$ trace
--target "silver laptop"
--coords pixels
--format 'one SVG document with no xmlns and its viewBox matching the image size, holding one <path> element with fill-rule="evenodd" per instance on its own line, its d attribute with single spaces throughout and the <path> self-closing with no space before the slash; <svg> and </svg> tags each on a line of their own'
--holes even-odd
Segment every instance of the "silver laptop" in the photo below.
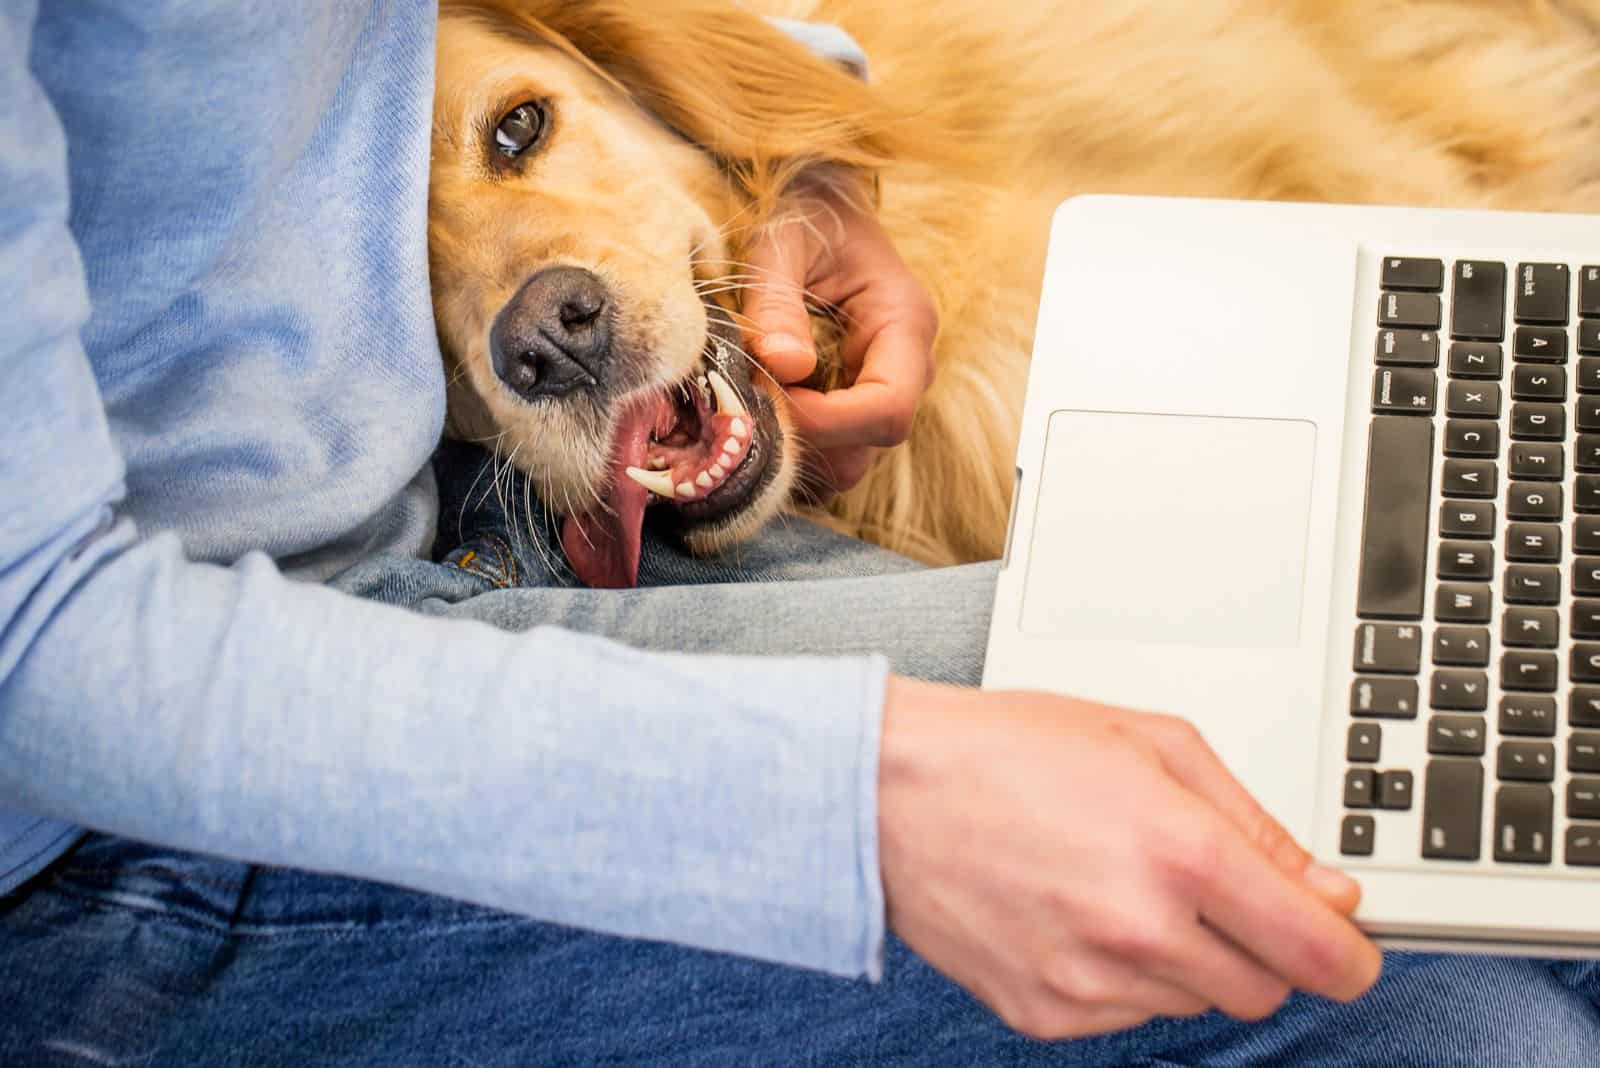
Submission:
<svg viewBox="0 0 1600 1068">
<path fill-rule="evenodd" d="M 1323 862 L 1352 872 L 1365 888 L 1357 920 L 1386 945 L 1600 957 L 1600 218 L 1088 196 L 1063 204 L 1054 222 L 1017 463 L 1019 484 L 988 648 L 985 686 L 1045 689 L 1188 717 L 1262 803 Z"/>
</svg>

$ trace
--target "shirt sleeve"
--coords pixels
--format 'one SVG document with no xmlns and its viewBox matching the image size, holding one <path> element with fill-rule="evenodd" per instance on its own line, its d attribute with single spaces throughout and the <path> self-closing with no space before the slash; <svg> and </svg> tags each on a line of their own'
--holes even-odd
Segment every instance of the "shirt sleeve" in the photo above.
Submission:
<svg viewBox="0 0 1600 1068">
<path fill-rule="evenodd" d="M 652 654 L 549 627 L 518 634 L 470 621 L 425 617 L 285 578 L 257 553 L 228 568 L 189 561 L 173 535 L 146 537 L 117 512 L 125 474 L 79 332 L 90 310 L 82 264 L 67 224 L 68 188 L 63 129 L 27 66 L 32 5 L 0 12 L 0 265 L 1 424 L 0 509 L 0 806 L 179 848 L 379 880 L 590 929 L 688 944 L 850 975 L 877 975 L 884 933 L 876 832 L 877 758 L 885 664 L 881 659 L 773 659 Z"/>
</svg>

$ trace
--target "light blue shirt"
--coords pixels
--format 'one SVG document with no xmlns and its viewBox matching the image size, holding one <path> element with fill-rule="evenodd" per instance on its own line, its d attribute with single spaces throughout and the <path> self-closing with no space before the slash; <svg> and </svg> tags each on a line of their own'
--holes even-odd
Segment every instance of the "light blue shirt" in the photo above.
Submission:
<svg viewBox="0 0 1600 1068">
<path fill-rule="evenodd" d="M 317 582 L 372 552 L 424 553 L 437 503 L 426 461 L 442 427 L 444 390 L 429 301 L 425 231 L 435 0 L 222 5 L 176 0 L 109 5 L 15 0 L 0 11 L 0 692 L 0 893 L 17 886 L 89 828 L 197 851 L 382 880 L 588 928 L 699 945 L 848 974 L 875 974 L 885 934 L 876 837 L 877 755 L 885 665 L 881 659 L 791 660 L 662 656 L 547 627 L 519 635 L 360 601 Z"/>
</svg>

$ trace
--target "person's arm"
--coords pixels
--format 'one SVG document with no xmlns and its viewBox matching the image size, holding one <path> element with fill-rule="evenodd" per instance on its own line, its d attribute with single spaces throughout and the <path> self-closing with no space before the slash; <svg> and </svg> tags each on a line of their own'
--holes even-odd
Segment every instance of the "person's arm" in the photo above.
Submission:
<svg viewBox="0 0 1600 1068">
<path fill-rule="evenodd" d="M 145 537 L 117 513 L 124 473 L 79 332 L 89 310 L 82 268 L 68 226 L 64 133 L 27 66 L 32 15 L 8 8 L 0 22 L 0 272 L 0 375 L 0 501 L 0 806 L 187 849 L 388 881 L 589 929 L 677 941 L 849 974 L 874 972 L 884 933 L 876 850 L 876 771 L 884 666 L 880 659 L 776 660 L 654 655 L 548 628 L 515 635 L 470 622 L 423 617 L 284 579 L 266 557 L 251 554 L 231 569 L 188 561 L 174 536 Z"/>
</svg>

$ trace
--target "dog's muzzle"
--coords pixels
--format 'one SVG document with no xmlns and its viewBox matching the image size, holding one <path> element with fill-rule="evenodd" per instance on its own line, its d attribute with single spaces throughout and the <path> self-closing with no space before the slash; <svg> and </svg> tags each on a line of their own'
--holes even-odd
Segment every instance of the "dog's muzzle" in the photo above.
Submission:
<svg viewBox="0 0 1600 1068">
<path fill-rule="evenodd" d="M 490 332 L 490 352 L 496 374 L 510 389 L 526 399 L 563 396 L 574 391 L 598 387 L 604 379 L 611 348 L 611 316 L 609 294 L 604 282 L 590 271 L 569 267 L 551 267 L 534 274 L 501 309 Z"/>
</svg>

